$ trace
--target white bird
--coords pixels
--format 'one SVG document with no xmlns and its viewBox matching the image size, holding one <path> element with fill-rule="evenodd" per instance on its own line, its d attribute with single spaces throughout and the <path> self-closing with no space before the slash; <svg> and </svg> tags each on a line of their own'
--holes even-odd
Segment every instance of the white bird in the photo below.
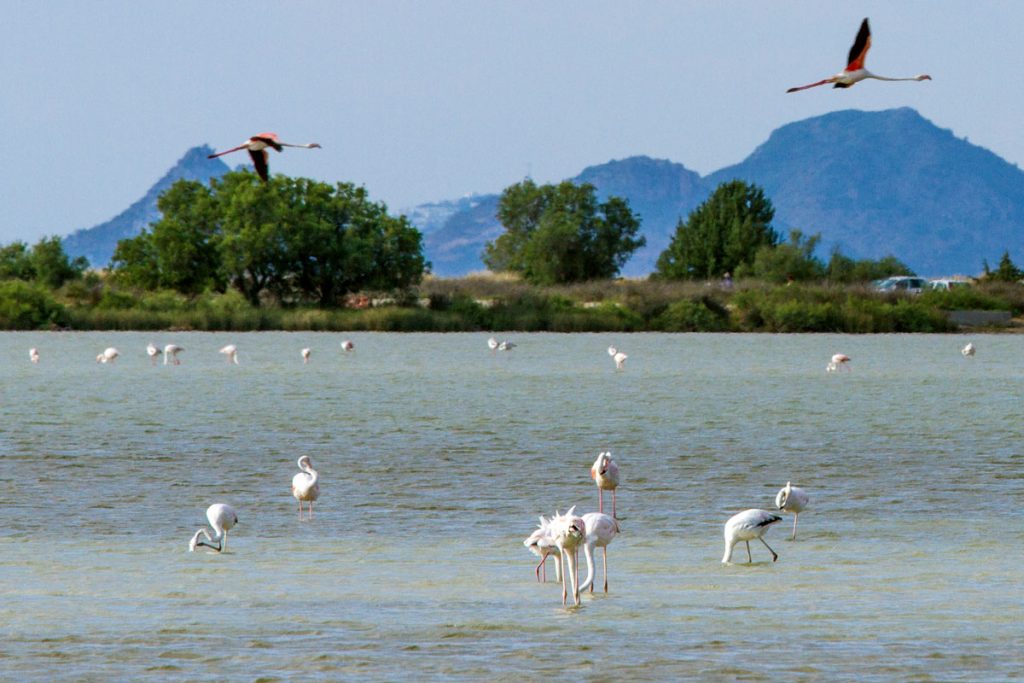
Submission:
<svg viewBox="0 0 1024 683">
<path fill-rule="evenodd" d="M 620 480 L 619 469 L 616 463 L 612 460 L 610 452 L 601 452 L 591 467 L 591 476 L 594 480 L 599 490 L 599 511 L 603 513 L 603 490 L 611 490 L 613 499 L 613 507 L 612 518 L 616 517 L 616 490 Z"/>
<path fill-rule="evenodd" d="M 868 19 L 864 18 L 858 33 L 848 55 L 846 68 L 838 74 L 811 84 L 789 88 L 787 94 L 831 83 L 834 88 L 848 88 L 864 79 L 872 79 L 886 81 L 917 81 L 932 80 L 928 74 L 922 74 L 911 77 L 896 78 L 880 76 L 869 72 L 864 66 L 867 53 L 871 45 L 871 37 Z"/>
<path fill-rule="evenodd" d="M 214 531 L 216 537 L 212 538 L 204 527 L 197 530 L 190 541 L 189 548 L 190 552 L 194 552 L 197 546 L 203 546 L 211 548 L 219 552 L 226 551 L 228 531 L 238 523 L 238 518 L 235 509 L 229 505 L 221 503 L 210 505 L 206 513 L 210 525 Z M 199 540 L 200 535 L 206 536 L 206 541 Z M 212 545 L 213 540 L 217 540 L 217 545 Z"/>
<path fill-rule="evenodd" d="M 960 352 L 966 357 L 973 357 L 976 352 L 976 348 L 972 343 L 968 343 Z"/>
<path fill-rule="evenodd" d="M 292 485 L 292 493 L 299 505 L 299 519 L 302 520 L 303 505 L 304 501 L 309 503 L 309 519 L 312 520 L 313 510 L 313 502 L 318 499 L 320 493 L 318 484 L 319 474 L 313 467 L 309 456 L 303 455 L 297 461 L 298 466 L 301 471 L 293 476 Z"/>
<path fill-rule="evenodd" d="M 303 348 L 301 351 L 301 355 L 303 360 L 303 364 L 308 364 L 311 354 L 311 348 Z"/>
<path fill-rule="evenodd" d="M 563 606 L 567 604 L 567 580 L 572 582 L 574 605 L 579 605 L 578 556 L 578 548 L 583 544 L 585 536 L 585 524 L 582 518 L 574 514 L 575 505 L 564 516 L 556 512 L 550 523 L 551 534 L 560 552 L 561 557 L 560 562 L 564 560 L 566 564 L 562 570 L 562 578 L 563 592 L 562 596 Z"/>
<path fill-rule="evenodd" d="M 578 589 L 582 592 L 589 588 L 593 593 L 594 566 L 593 551 L 595 547 L 601 547 L 603 552 L 604 586 L 604 592 L 608 593 L 607 564 L 607 545 L 620 533 L 620 528 L 616 520 L 605 514 L 598 512 L 593 512 L 582 515 L 585 526 L 584 552 L 587 565 L 587 577 Z"/>
<path fill-rule="evenodd" d="M 354 351 L 354 345 L 352 341 L 348 340 L 343 340 L 340 344 L 343 351 L 348 352 Z"/>
<path fill-rule="evenodd" d="M 852 369 L 848 364 L 851 360 L 851 358 L 845 354 L 837 353 L 832 356 L 831 359 L 826 368 L 827 372 L 836 372 L 839 367 L 845 367 L 848 371 Z"/>
<path fill-rule="evenodd" d="M 157 362 L 157 358 L 160 354 L 160 350 L 151 342 L 147 346 L 146 350 L 151 362 L 154 366 Z"/>
<path fill-rule="evenodd" d="M 109 347 L 96 357 L 96 361 L 104 364 L 109 363 L 113 363 L 119 355 L 119 351 L 114 347 Z"/>
<path fill-rule="evenodd" d="M 541 559 L 535 568 L 536 580 L 541 581 L 541 572 L 543 568 L 543 581 L 546 582 L 546 558 L 553 555 L 556 559 L 556 581 L 562 581 L 561 562 L 561 554 L 550 529 L 550 521 L 542 515 L 539 518 L 540 522 L 537 529 L 523 541 L 524 546 Z"/>
<path fill-rule="evenodd" d="M 608 346 L 608 354 L 613 358 L 617 370 L 620 370 L 624 368 L 624 363 L 628 357 L 625 353 L 618 351 L 615 346 Z"/>
<path fill-rule="evenodd" d="M 180 361 L 177 356 L 184 349 L 178 345 L 173 343 L 171 344 L 167 344 L 164 348 L 164 365 L 171 363 L 175 365 L 180 365 Z"/>
<path fill-rule="evenodd" d="M 225 354 L 227 358 L 227 362 L 230 363 L 238 364 L 237 351 L 237 347 L 233 344 L 229 344 L 220 349 L 219 353 Z"/>
<path fill-rule="evenodd" d="M 268 165 L 268 148 L 274 149 L 278 152 L 282 152 L 284 147 L 291 147 L 312 149 L 322 147 L 317 143 L 295 144 L 281 142 L 275 132 L 265 132 L 252 136 L 240 145 L 230 149 L 208 155 L 209 160 L 214 158 L 244 149 L 248 151 L 258 175 L 264 182 L 268 181 L 269 170 Z"/>
<path fill-rule="evenodd" d="M 489 349 L 493 352 L 497 350 L 499 345 L 498 341 L 494 337 L 490 337 L 487 342 Z"/>
<path fill-rule="evenodd" d="M 807 506 L 809 502 L 809 495 L 801 488 L 792 486 L 791 482 L 787 482 L 786 486 L 779 491 L 776 497 L 776 506 L 781 511 L 794 513 L 794 523 L 791 539 L 795 541 L 798 516 Z"/>
<path fill-rule="evenodd" d="M 30 361 L 35 364 L 39 363 L 40 355 L 37 348 L 33 347 L 34 348 L 30 348 L 29 353 Z"/>
<path fill-rule="evenodd" d="M 500 351 L 510 351 L 518 345 L 508 340 L 503 340 L 505 341 L 500 342 L 497 348 Z"/>
<path fill-rule="evenodd" d="M 722 563 L 730 563 L 735 545 L 742 540 L 747 544 L 748 562 L 753 562 L 750 553 L 749 540 L 759 539 L 771 553 L 774 561 L 778 560 L 778 556 L 762 538 L 769 526 L 781 520 L 780 516 L 764 510 L 756 509 L 748 509 L 733 516 L 726 523 L 724 528 L 725 552 Z"/>
</svg>

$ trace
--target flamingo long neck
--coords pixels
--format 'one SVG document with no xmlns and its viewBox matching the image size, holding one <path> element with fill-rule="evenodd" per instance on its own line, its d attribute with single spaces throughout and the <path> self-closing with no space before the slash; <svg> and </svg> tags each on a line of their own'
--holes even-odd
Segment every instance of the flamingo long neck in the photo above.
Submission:
<svg viewBox="0 0 1024 683">
<path fill-rule="evenodd" d="M 867 78 L 884 81 L 912 81 L 921 80 L 917 77 L 889 77 L 881 76 L 865 70 L 865 78 Z"/>
<path fill-rule="evenodd" d="M 725 544 L 725 553 L 722 562 L 727 563 L 731 562 L 731 558 L 733 553 L 734 547 L 734 543 L 730 542 L 730 539 L 726 539 Z"/>
<path fill-rule="evenodd" d="M 584 545 L 584 553 L 587 566 L 587 572 L 585 580 L 580 584 L 579 589 L 580 592 L 584 592 L 592 585 L 594 577 L 594 563 L 593 554 L 594 542 L 586 542 Z"/>
<path fill-rule="evenodd" d="M 309 488 L 317 484 L 319 477 L 317 470 L 313 469 L 311 465 L 305 462 L 303 469 L 310 477 L 309 484 Z"/>
</svg>

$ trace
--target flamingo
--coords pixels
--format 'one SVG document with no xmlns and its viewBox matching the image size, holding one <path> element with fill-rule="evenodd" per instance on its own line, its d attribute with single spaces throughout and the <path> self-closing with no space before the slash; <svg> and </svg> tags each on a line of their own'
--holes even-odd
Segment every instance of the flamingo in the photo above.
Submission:
<svg viewBox="0 0 1024 683">
<path fill-rule="evenodd" d="M 845 367 L 848 371 L 852 369 L 848 364 L 851 360 L 851 358 L 844 354 L 839 353 L 833 355 L 830 361 L 826 367 L 827 372 L 836 372 L 839 367 Z"/>
<path fill-rule="evenodd" d="M 166 345 L 164 348 L 164 365 L 171 363 L 175 365 L 180 365 L 180 360 L 177 358 L 179 353 L 185 349 L 176 344 L 171 343 Z"/>
<path fill-rule="evenodd" d="M 225 354 L 227 358 L 227 361 L 230 365 L 233 361 L 234 364 L 238 364 L 237 351 L 237 347 L 233 344 L 229 344 L 220 349 L 219 353 Z"/>
<path fill-rule="evenodd" d="M 301 355 L 303 360 L 303 364 L 308 364 L 311 354 L 311 349 L 307 347 L 301 350 Z"/>
<path fill-rule="evenodd" d="M 831 77 L 807 85 L 789 88 L 786 93 L 790 93 L 832 83 L 834 88 L 848 88 L 860 81 L 867 79 L 873 79 L 885 81 L 917 81 L 932 80 L 928 74 L 922 74 L 911 77 L 895 78 L 880 76 L 869 72 L 864 66 L 867 53 L 871 45 L 871 36 L 867 17 L 862 22 L 853 45 L 850 50 L 848 57 L 848 64 L 843 71 Z"/>
<path fill-rule="evenodd" d="M 277 134 L 272 132 L 265 132 L 253 136 L 239 146 L 220 152 L 208 155 L 209 160 L 244 149 L 248 151 L 254 164 L 256 172 L 264 182 L 268 181 L 268 158 L 267 147 L 272 148 L 281 153 L 284 147 L 311 148 L 322 148 L 319 143 L 295 144 L 285 143 L 280 141 Z"/>
<path fill-rule="evenodd" d="M 809 495 L 801 488 L 792 486 L 791 482 L 787 482 L 786 486 L 779 491 L 776 497 L 776 506 L 781 511 L 794 513 L 794 522 L 791 540 L 795 540 L 796 534 L 798 516 L 807 506 L 809 502 Z"/>
<path fill-rule="evenodd" d="M 120 354 L 118 350 L 114 347 L 109 347 L 96 357 L 96 361 L 104 364 L 109 363 L 113 363 Z"/>
<path fill-rule="evenodd" d="M 608 593 L 607 566 L 607 546 L 617 535 L 620 531 L 619 525 L 615 519 L 605 514 L 598 512 L 585 514 L 582 518 L 585 525 L 584 553 L 587 564 L 587 577 L 578 589 L 582 592 L 588 589 L 593 593 L 594 566 L 593 551 L 595 547 L 601 547 L 603 552 L 604 584 L 604 592 Z"/>
<path fill-rule="evenodd" d="M 974 357 L 976 352 L 976 348 L 973 343 L 969 343 L 961 349 L 961 352 L 964 357 Z"/>
<path fill-rule="evenodd" d="M 498 349 L 499 343 L 494 337 L 490 337 L 487 342 L 488 346 L 492 353 Z"/>
<path fill-rule="evenodd" d="M 724 528 L 725 552 L 722 562 L 730 564 L 734 547 L 739 541 L 745 541 L 748 555 L 748 562 L 753 562 L 750 553 L 749 540 L 759 539 L 772 554 L 773 562 L 777 561 L 778 556 L 762 538 L 770 525 L 780 521 L 781 517 L 765 510 L 755 509 L 748 509 L 733 516 L 727 521 Z"/>
<path fill-rule="evenodd" d="M 610 452 L 601 452 L 591 467 L 591 476 L 594 480 L 599 490 L 599 511 L 603 513 L 603 491 L 608 490 L 612 491 L 613 503 L 613 509 L 612 518 L 616 517 L 616 490 L 620 480 L 619 473 L 619 469 L 616 463 L 612 460 Z"/>
<path fill-rule="evenodd" d="M 579 606 L 578 567 L 577 557 L 579 546 L 583 544 L 585 536 L 585 524 L 582 518 L 574 515 L 575 505 L 564 515 L 560 515 L 557 511 L 551 521 L 550 530 L 561 557 L 560 562 L 564 560 L 567 564 L 562 570 L 562 583 L 563 589 L 562 598 L 563 606 L 567 605 L 567 578 L 571 580 L 574 598 L 574 605 Z"/>
<path fill-rule="evenodd" d="M 298 459 L 297 464 L 301 472 L 294 475 L 292 482 L 292 493 L 299 504 L 299 519 L 302 520 L 303 502 L 309 502 L 309 519 L 312 520 L 313 510 L 313 502 L 319 498 L 319 488 L 318 484 L 319 474 L 313 467 L 309 456 L 304 455 Z"/>
<path fill-rule="evenodd" d="M 508 340 L 503 340 L 505 341 L 500 342 L 497 348 L 500 351 L 510 351 L 518 345 Z"/>
<path fill-rule="evenodd" d="M 523 541 L 524 546 L 541 559 L 535 569 L 537 580 L 541 582 L 541 572 L 543 568 L 543 581 L 546 582 L 546 559 L 550 554 L 556 557 L 556 581 L 562 581 L 561 562 L 561 553 L 556 544 L 550 528 L 550 521 L 542 515 L 539 518 L 540 522 L 537 529 Z"/>
<path fill-rule="evenodd" d="M 354 345 L 352 341 L 346 339 L 341 342 L 340 345 L 343 351 L 348 352 L 354 351 Z"/>
<path fill-rule="evenodd" d="M 155 365 L 157 361 L 157 357 L 160 355 L 160 351 L 151 341 L 147 346 L 146 350 L 149 357 L 151 361 L 151 365 Z"/>
<path fill-rule="evenodd" d="M 625 360 L 628 358 L 627 354 L 621 352 L 614 346 L 608 346 L 608 354 L 613 358 L 617 370 L 623 369 Z"/>
<path fill-rule="evenodd" d="M 40 355 L 37 348 L 33 347 L 34 348 L 30 348 L 29 353 L 30 361 L 34 364 L 38 364 L 40 359 Z"/>
<path fill-rule="evenodd" d="M 220 552 L 226 551 L 228 531 L 238 523 L 237 513 L 232 506 L 221 503 L 210 505 L 206 513 L 210 525 L 216 534 L 215 539 L 211 538 L 205 527 L 196 531 L 189 543 L 189 552 L 194 552 L 197 546 L 205 546 Z M 206 536 L 206 541 L 199 540 L 200 535 Z M 217 545 L 211 545 L 213 540 L 217 540 Z"/>
</svg>

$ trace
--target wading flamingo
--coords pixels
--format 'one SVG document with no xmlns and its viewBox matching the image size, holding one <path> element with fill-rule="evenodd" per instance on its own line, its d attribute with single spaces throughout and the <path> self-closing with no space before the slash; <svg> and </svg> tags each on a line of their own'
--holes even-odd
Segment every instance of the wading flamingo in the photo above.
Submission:
<svg viewBox="0 0 1024 683">
<path fill-rule="evenodd" d="M 311 354 L 311 348 L 303 348 L 301 351 L 301 355 L 303 360 L 303 364 L 308 364 Z"/>
<path fill-rule="evenodd" d="M 523 541 L 524 546 L 540 558 L 540 562 L 536 565 L 535 572 L 538 582 L 542 580 L 541 575 L 543 569 L 543 581 L 546 582 L 546 560 L 548 556 L 554 556 L 556 560 L 555 568 L 556 572 L 556 581 L 562 581 L 561 562 L 561 553 L 550 530 L 550 521 L 541 514 L 539 526 L 533 533 Z"/>
<path fill-rule="evenodd" d="M 497 347 L 499 351 L 510 351 L 518 345 L 508 340 L 503 340 Z"/>
<path fill-rule="evenodd" d="M 190 552 L 194 552 L 197 546 L 204 546 L 220 552 L 226 551 L 228 531 L 238 523 L 238 518 L 235 509 L 228 504 L 218 503 L 210 506 L 206 512 L 209 523 L 215 533 L 215 537 L 211 538 L 205 527 L 197 530 L 190 541 L 189 548 Z M 205 541 L 199 539 L 200 534 L 206 537 Z M 218 545 L 211 545 L 215 539 Z"/>
<path fill-rule="evenodd" d="M 748 562 L 752 562 L 750 551 L 749 541 L 756 538 L 761 541 L 772 554 L 773 562 L 777 561 L 778 556 L 762 538 L 770 525 L 780 521 L 781 517 L 765 510 L 755 509 L 748 509 L 733 516 L 726 523 L 724 528 L 725 552 L 722 563 L 730 563 L 735 545 L 741 541 L 745 541 L 748 555 Z"/>
<path fill-rule="evenodd" d="M 582 516 L 585 526 L 584 552 L 587 565 L 587 577 L 578 589 L 582 592 L 589 588 L 593 593 L 594 567 L 593 551 L 595 547 L 601 547 L 603 552 L 604 586 L 604 592 L 608 593 L 607 562 L 607 546 L 617 535 L 620 531 L 617 521 L 608 515 L 599 512 L 595 513 L 591 512 Z"/>
<path fill-rule="evenodd" d="M 786 486 L 779 491 L 776 498 L 776 506 L 781 511 L 794 513 L 794 522 L 791 540 L 795 540 L 796 534 L 798 516 L 807 506 L 809 502 L 809 495 L 801 488 L 792 486 L 791 482 L 787 482 Z"/>
<path fill-rule="evenodd" d="M 976 348 L 973 343 L 969 343 L 961 349 L 961 353 L 966 357 L 974 357 L 976 352 Z"/>
<path fill-rule="evenodd" d="M 147 354 L 151 361 L 151 365 L 155 365 L 157 363 L 157 359 L 160 354 L 160 350 L 151 342 L 146 347 Z"/>
<path fill-rule="evenodd" d="M 37 348 L 33 347 L 34 348 L 30 348 L 29 353 L 30 361 L 34 364 L 38 364 L 40 359 L 40 355 Z"/>
<path fill-rule="evenodd" d="M 489 348 L 492 353 L 498 349 L 499 343 L 494 337 L 490 337 L 487 343 Z"/>
<path fill-rule="evenodd" d="M 109 363 L 113 363 L 120 354 L 118 350 L 114 347 L 109 347 L 96 357 L 96 361 L 104 364 Z"/>
<path fill-rule="evenodd" d="M 848 364 L 851 360 L 851 358 L 844 354 L 834 354 L 826 367 L 827 372 L 836 372 L 839 367 L 845 367 L 848 371 L 852 369 Z"/>
<path fill-rule="evenodd" d="M 789 88 L 786 93 L 790 93 L 832 83 L 834 88 L 847 88 L 865 79 L 872 79 L 886 81 L 917 81 L 932 80 L 928 74 L 922 74 L 911 77 L 894 78 L 881 76 L 869 72 L 864 66 L 867 53 L 871 45 L 871 35 L 867 17 L 862 23 L 848 57 L 848 64 L 843 71 L 831 77 L 807 85 Z"/>
<path fill-rule="evenodd" d="M 612 460 L 610 452 L 601 452 L 591 467 L 591 475 L 599 489 L 599 511 L 603 513 L 603 491 L 608 490 L 612 491 L 613 507 L 612 518 L 616 517 L 616 490 L 620 480 L 619 469 L 616 463 Z"/>
<path fill-rule="evenodd" d="M 614 360 L 616 369 L 620 370 L 624 368 L 624 363 L 628 357 L 625 353 L 618 351 L 615 346 L 608 346 L 608 353 L 612 358 Z"/>
<path fill-rule="evenodd" d="M 268 157 L 267 148 L 272 148 L 281 153 L 284 147 L 310 148 L 321 148 L 319 143 L 296 144 L 284 143 L 279 140 L 277 134 L 272 132 L 265 132 L 250 137 L 247 141 L 236 147 L 220 152 L 208 155 L 210 159 L 218 157 L 245 149 L 249 152 L 258 175 L 264 182 L 268 181 Z"/>
<path fill-rule="evenodd" d="M 339 343 L 341 348 L 344 352 L 351 352 L 355 350 L 354 343 L 351 341 L 346 339 Z"/>
<path fill-rule="evenodd" d="M 318 484 L 319 476 L 318 472 L 313 468 L 310 457 L 304 455 L 298 459 L 297 464 L 301 472 L 294 475 L 292 482 L 292 493 L 299 504 L 299 519 L 302 520 L 303 502 L 309 502 L 309 521 L 313 515 L 313 502 L 318 499 L 320 493 Z"/>
<path fill-rule="evenodd" d="M 226 355 L 227 361 L 230 365 L 233 361 L 234 364 L 238 364 L 237 351 L 237 347 L 233 344 L 229 344 L 220 349 L 219 352 Z"/>
<path fill-rule="evenodd" d="M 164 347 L 164 365 L 172 364 L 177 365 L 181 365 L 177 355 L 185 349 L 174 343 L 168 344 Z"/>
<path fill-rule="evenodd" d="M 567 581 L 571 581 L 574 599 L 574 605 L 579 606 L 578 553 L 579 547 L 583 544 L 585 536 L 585 524 L 582 518 L 574 514 L 575 505 L 564 515 L 556 514 L 551 521 L 551 532 L 561 556 L 560 562 L 564 560 L 567 564 L 562 569 L 562 578 L 563 592 L 562 596 L 563 606 L 567 605 Z"/>
</svg>

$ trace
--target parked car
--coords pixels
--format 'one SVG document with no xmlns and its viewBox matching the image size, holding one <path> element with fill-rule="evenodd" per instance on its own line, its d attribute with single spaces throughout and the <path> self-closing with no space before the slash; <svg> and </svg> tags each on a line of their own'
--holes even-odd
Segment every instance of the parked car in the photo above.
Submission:
<svg viewBox="0 0 1024 683">
<path fill-rule="evenodd" d="M 971 286 L 970 282 L 966 280 L 948 279 L 931 279 L 928 284 L 931 289 L 942 290 L 946 290 L 946 291 L 958 288 L 967 288 Z"/>
<path fill-rule="evenodd" d="M 896 292 L 919 293 L 928 286 L 927 280 L 914 276 L 894 276 L 874 283 L 876 291 L 885 292 Z"/>
</svg>

